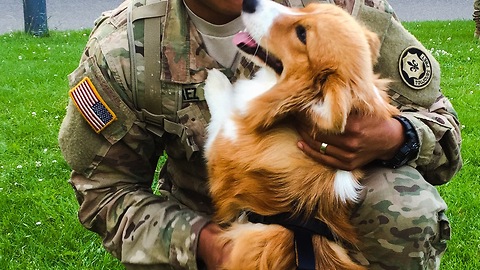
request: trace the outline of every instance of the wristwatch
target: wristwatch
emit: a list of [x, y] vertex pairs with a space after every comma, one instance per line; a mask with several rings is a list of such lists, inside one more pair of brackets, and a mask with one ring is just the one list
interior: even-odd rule
[[399, 121], [402, 125], [404, 129], [405, 141], [403, 145], [401, 146], [399, 150], [392, 159], [385, 161], [381, 161], [382, 165], [388, 167], [393, 168], [397, 168], [405, 164], [417, 156], [420, 146], [419, 139], [414, 127], [406, 117], [400, 116], [392, 117]]

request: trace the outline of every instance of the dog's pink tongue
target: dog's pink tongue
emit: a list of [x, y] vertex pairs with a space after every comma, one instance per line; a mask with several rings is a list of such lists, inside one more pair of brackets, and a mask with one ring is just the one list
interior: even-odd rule
[[257, 47], [258, 45], [252, 37], [246, 32], [239, 32], [234, 36], [233, 41], [234, 45], [239, 46]]

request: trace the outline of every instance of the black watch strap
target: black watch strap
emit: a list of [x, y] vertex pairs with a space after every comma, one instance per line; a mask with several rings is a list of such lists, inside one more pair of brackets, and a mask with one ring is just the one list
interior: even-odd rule
[[420, 146], [419, 140], [415, 128], [408, 119], [402, 116], [394, 116], [395, 119], [399, 121], [402, 125], [404, 129], [405, 141], [403, 145], [401, 146], [399, 150], [392, 159], [385, 161], [381, 161], [382, 165], [388, 167], [393, 168], [397, 168], [405, 164], [417, 156]]

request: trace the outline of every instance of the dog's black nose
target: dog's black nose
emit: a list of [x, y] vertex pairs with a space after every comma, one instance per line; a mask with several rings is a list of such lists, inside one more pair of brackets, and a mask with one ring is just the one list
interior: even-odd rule
[[249, 13], [254, 13], [258, 4], [258, 0], [243, 0], [242, 8], [244, 12]]

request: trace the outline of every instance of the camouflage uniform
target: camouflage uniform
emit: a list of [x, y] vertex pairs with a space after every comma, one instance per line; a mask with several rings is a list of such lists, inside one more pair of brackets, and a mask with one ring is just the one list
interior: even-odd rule
[[474, 0], [474, 6], [473, 19], [475, 22], [476, 27], [475, 30], [474, 35], [476, 38], [480, 38], [480, 0]]
[[[196, 251], [199, 232], [209, 220], [212, 210], [208, 192], [206, 168], [201, 153], [188, 155], [181, 134], [160, 129], [152, 129], [144, 119], [141, 109], [134, 106], [126, 26], [126, 12], [129, 0], [117, 9], [106, 13], [97, 21], [77, 69], [69, 77], [72, 87], [85, 77], [89, 77], [99, 94], [117, 119], [97, 134], [70, 101], [59, 135], [59, 141], [64, 157], [73, 170], [70, 180], [80, 205], [79, 218], [83, 225], [101, 236], [106, 249], [121, 260], [127, 269], [197, 269]], [[439, 73], [427, 85], [436, 91], [407, 89], [409, 81], [393, 83], [391, 92], [392, 102], [402, 108], [402, 114], [415, 126], [421, 145], [419, 155], [405, 166], [395, 169], [372, 167], [368, 169], [364, 199], [351, 218], [361, 234], [359, 250], [350, 250], [354, 259], [374, 269], [431, 269], [437, 267], [449, 236], [448, 223], [444, 215], [446, 206], [433, 186], [449, 181], [461, 167], [459, 122], [450, 103], [439, 91]], [[188, 135], [201, 150], [205, 139], [205, 129], [209, 116], [205, 101], [193, 101], [179, 99], [172, 89], [179, 84], [191, 85], [202, 82], [206, 77], [205, 68], [221, 67], [207, 53], [194, 26], [186, 16], [182, 0], [168, 0], [169, 5], [164, 20], [166, 27], [163, 33], [161, 73], [162, 91], [159, 107], [176, 112], [177, 120], [187, 127]], [[380, 9], [388, 22], [397, 22], [390, 6], [385, 0], [335, 0], [340, 5], [365, 22], [373, 24], [369, 11]], [[398, 76], [399, 53], [388, 59], [388, 50], [401, 40], [416, 40], [398, 26], [399, 32], [383, 37], [385, 47], [377, 68], [384, 77]], [[169, 156], [160, 173], [161, 195], [154, 195], [151, 189], [158, 158], [165, 153]], [[241, 66], [235, 71], [238, 76], [251, 69], [241, 60]], [[141, 76], [143, 67], [139, 65], [132, 71]], [[358, 10], [365, 1], [364, 13]], [[434, 65], [434, 59], [427, 53]]]

